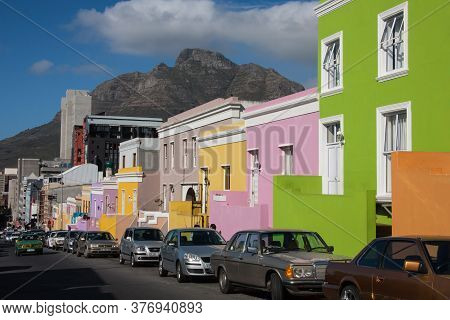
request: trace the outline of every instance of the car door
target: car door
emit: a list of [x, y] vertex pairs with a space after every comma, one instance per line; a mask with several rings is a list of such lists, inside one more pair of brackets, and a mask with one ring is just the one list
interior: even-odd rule
[[174, 231], [172, 235], [168, 242], [166, 247], [165, 258], [165, 262], [167, 262], [168, 263], [164, 265], [169, 271], [174, 272], [176, 271], [176, 265], [177, 255], [179, 243], [179, 236], [178, 231]]
[[425, 258], [422, 254], [419, 248], [417, 241], [413, 240], [391, 240], [388, 243], [384, 252], [381, 265], [376, 274], [372, 279], [374, 295], [376, 299], [432, 299], [432, 275], [430, 269], [425, 273], [415, 273], [407, 272], [403, 270], [405, 260], [421, 261], [424, 265]]
[[122, 254], [122, 256], [126, 259], [128, 258], [127, 245], [127, 237], [128, 239], [130, 229], [126, 229], [121, 239], [120, 250]]
[[227, 273], [228, 277], [231, 282], [241, 283], [243, 282], [243, 278], [240, 273], [239, 268], [242, 258], [242, 254], [244, 250], [247, 239], [248, 233], [238, 233], [229, 247], [228, 250], [224, 251], [224, 263]]
[[265, 287], [266, 283], [265, 276], [265, 270], [261, 263], [262, 259], [260, 241], [260, 233], [249, 233], [247, 237], [246, 244], [244, 250], [240, 255], [239, 272], [241, 279], [241, 283], [249, 285], [261, 287]]

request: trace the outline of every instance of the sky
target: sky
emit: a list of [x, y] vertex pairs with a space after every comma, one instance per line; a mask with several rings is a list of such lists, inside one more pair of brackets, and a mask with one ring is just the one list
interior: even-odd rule
[[256, 63], [269, 68], [273, 68], [289, 79], [297, 81], [308, 87], [316, 86], [317, 20], [312, 10], [318, 1], [242, 0], [141, 0], [116, 1], [110, 0], [0, 0], [0, 109], [1, 115], [0, 140], [11, 136], [23, 130], [44, 124], [52, 119], [60, 107], [60, 100], [67, 89], [80, 89], [93, 90], [98, 84], [122, 73], [137, 71], [146, 72], [162, 61], [171, 67], [182, 48], [202, 48], [220, 52], [236, 63]]

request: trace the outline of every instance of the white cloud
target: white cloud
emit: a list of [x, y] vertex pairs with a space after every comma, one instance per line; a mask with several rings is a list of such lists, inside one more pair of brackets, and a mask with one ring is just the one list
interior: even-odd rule
[[252, 48], [278, 58], [285, 58], [306, 63], [314, 61], [316, 53], [317, 31], [317, 20], [314, 14], [313, 9], [317, 2], [303, 2], [295, 1], [269, 7], [255, 8], [245, 8], [240, 11], [217, 5], [213, 0], [131, 0], [124, 2], [119, 2], [101, 12], [94, 9], [79, 11], [73, 25], [80, 29], [81, 36], [88, 37], [95, 36], [106, 42], [114, 52], [133, 54], [144, 54], [176, 53], [181, 49], [188, 47], [200, 47], [221, 50], [226, 47], [240, 45]]
[[34, 74], [43, 74], [49, 71], [54, 65], [54, 63], [48, 60], [44, 59], [42, 60], [40, 60], [34, 63], [30, 66], [29, 71]]

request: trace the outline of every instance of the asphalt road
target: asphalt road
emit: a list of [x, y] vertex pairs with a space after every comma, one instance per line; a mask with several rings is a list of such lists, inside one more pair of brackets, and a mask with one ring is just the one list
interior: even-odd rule
[[174, 276], [160, 278], [158, 274], [157, 265], [132, 268], [128, 263], [121, 266], [116, 258], [92, 258], [88, 259], [59, 251], [44, 249], [44, 255], [32, 255], [16, 257], [12, 246], [0, 241], [0, 299], [72, 299], [128, 299], [133, 300], [172, 299], [176, 300], [203, 299], [266, 299], [270, 297], [265, 293], [248, 289], [239, 289], [235, 294], [227, 295], [221, 294], [217, 283], [213, 280], [198, 280], [188, 283], [179, 284]]

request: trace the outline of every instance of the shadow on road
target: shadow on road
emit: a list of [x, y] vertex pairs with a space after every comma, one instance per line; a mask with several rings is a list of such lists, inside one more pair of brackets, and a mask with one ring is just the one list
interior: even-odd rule
[[[40, 272], [20, 272], [4, 274], [0, 274], [0, 298], [15, 299], [66, 300], [92, 300], [97, 299], [101, 300], [114, 299], [114, 295], [108, 292], [101, 290], [108, 286], [97, 274], [92, 268], [78, 268], [74, 269], [50, 270], [39, 275]], [[14, 292], [15, 290], [30, 280], [30, 282], [18, 290]]]
[[33, 266], [8, 266], [4, 267], [0, 267], [0, 273], [3, 272], [19, 270], [24, 270], [29, 269]]

